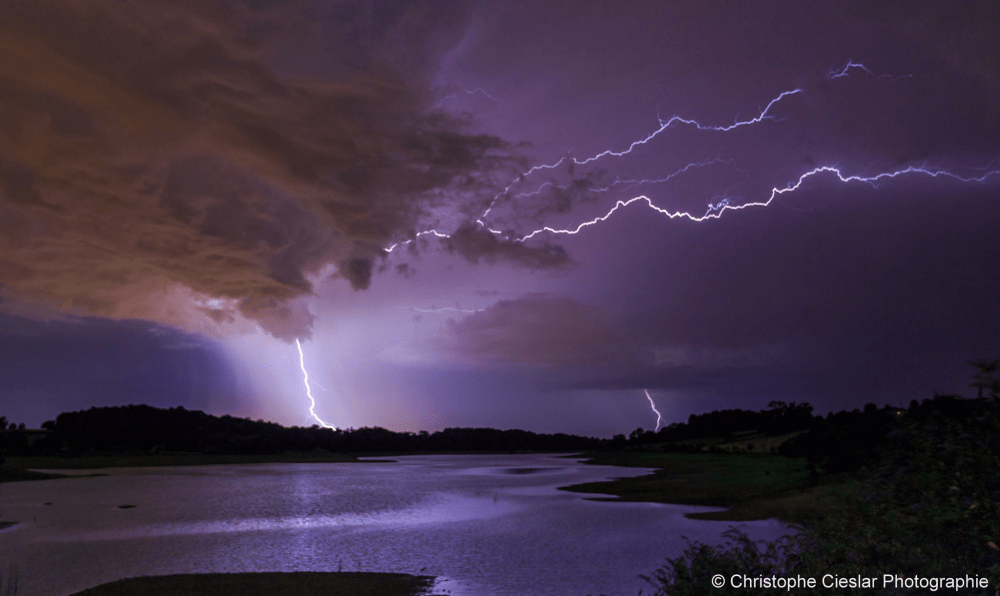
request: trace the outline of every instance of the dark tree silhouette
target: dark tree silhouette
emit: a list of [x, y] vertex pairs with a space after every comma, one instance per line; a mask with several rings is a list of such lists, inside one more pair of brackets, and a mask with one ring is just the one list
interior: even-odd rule
[[977, 397], [982, 399], [984, 390], [988, 390], [992, 398], [997, 398], [1000, 393], [1000, 378], [997, 377], [997, 373], [1000, 368], [1000, 360], [994, 360], [979, 359], [968, 362], [973, 366], [979, 369], [979, 373], [974, 377], [975, 381], [970, 386], [978, 389]]

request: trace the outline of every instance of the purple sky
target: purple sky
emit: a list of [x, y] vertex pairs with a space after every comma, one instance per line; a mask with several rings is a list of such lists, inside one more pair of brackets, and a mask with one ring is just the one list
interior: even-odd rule
[[0, 414], [33, 427], [67, 410], [132, 403], [186, 407], [301, 425], [312, 424], [294, 340], [301, 339], [320, 418], [338, 427], [383, 426], [396, 430], [486, 426], [606, 436], [656, 424], [642, 389], [647, 389], [668, 423], [717, 408], [761, 408], [774, 399], [811, 402], [818, 412], [931, 397], [936, 392], [972, 393], [970, 359], [1000, 357], [1000, 99], [1000, 10], [994, 2], [803, 3], [603, 2], [284, 2], [224, 0], [150, 3], [96, 1], [16, 3], [0, 23], [0, 332]]

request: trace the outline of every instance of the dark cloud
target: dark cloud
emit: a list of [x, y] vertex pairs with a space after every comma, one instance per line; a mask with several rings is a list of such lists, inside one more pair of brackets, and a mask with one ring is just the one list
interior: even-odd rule
[[69, 317], [45, 321], [0, 313], [0, 345], [4, 366], [0, 379], [0, 392], [7, 415], [18, 422], [24, 420], [35, 426], [61, 412], [98, 406], [143, 403], [164, 407], [184, 406], [245, 415], [252, 413], [241, 401], [232, 367], [215, 342], [203, 337], [145, 321]]
[[456, 253], [472, 263], [477, 263], [481, 260], [491, 263], [502, 260], [517, 265], [533, 268], [547, 268], [551, 269], [567, 267], [572, 262], [564, 247], [548, 242], [536, 242], [529, 244], [513, 240], [506, 236], [499, 236], [482, 227], [472, 224], [465, 224], [444, 241], [447, 250]]
[[[51, 301], [69, 309], [107, 317], [140, 317], [199, 329], [246, 317], [285, 339], [306, 334], [312, 318], [292, 301], [312, 292], [309, 279], [332, 263], [356, 290], [366, 288], [383, 247], [417, 223], [427, 206], [481, 201], [495, 191], [494, 179], [519, 163], [503, 140], [469, 132], [468, 123], [430, 109], [427, 93], [418, 87], [422, 59], [448, 44], [463, 20], [434, 8], [385, 5], [376, 10], [337, 4], [338, 10], [357, 15], [349, 21], [326, 19], [318, 26], [309, 19], [323, 7], [229, 1], [150, 3], [93, 1], [72, 3], [42, 1], [6, 6], [0, 28], [0, 183], [0, 282], [10, 295]], [[464, 252], [493, 249], [520, 258], [501, 242], [491, 247], [480, 243]], [[336, 51], [349, 46], [346, 58]]]
[[541, 294], [530, 294], [514, 300], [503, 300], [481, 311], [449, 323], [445, 331], [433, 340], [432, 345], [439, 351], [452, 358], [473, 364], [493, 366], [511, 365], [534, 366], [557, 366], [578, 365], [597, 362], [604, 358], [621, 343], [621, 339], [613, 329], [608, 313], [601, 308], [580, 303], [574, 300]]
[[870, 402], [898, 404], [931, 396], [935, 391], [965, 393], [972, 371], [965, 362], [995, 352], [1000, 334], [999, 277], [989, 274], [1000, 260], [1000, 245], [990, 240], [1000, 211], [992, 188], [979, 186], [956, 193], [952, 184], [917, 180], [890, 188], [821, 188], [805, 192], [797, 205], [808, 209], [773, 208], [769, 211], [747, 212], [706, 225], [676, 226], [668, 236], [652, 225], [646, 233], [637, 232], [635, 242], [645, 248], [658, 273], [651, 277], [647, 268], [618, 271], [619, 303], [623, 314], [615, 319], [626, 349], [639, 357], [602, 369], [577, 370], [549, 381], [554, 388], [618, 390], [661, 389], [713, 400], [701, 407], [765, 406], [769, 399], [808, 400], [823, 411]]

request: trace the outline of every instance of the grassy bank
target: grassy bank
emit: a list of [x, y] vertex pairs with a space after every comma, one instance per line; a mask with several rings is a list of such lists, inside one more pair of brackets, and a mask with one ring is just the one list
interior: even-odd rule
[[73, 596], [186, 596], [200, 594], [210, 594], [214, 596], [274, 596], [284, 594], [317, 594], [365, 596], [415, 596], [427, 593], [433, 581], [433, 577], [386, 573], [340, 572], [321, 573], [298, 572], [294, 573], [266, 573], [198, 574], [143, 577], [120, 580], [78, 592]]
[[671, 453], [640, 451], [614, 451], [589, 454], [589, 464], [655, 468], [654, 474], [639, 477], [581, 484], [562, 488], [569, 491], [615, 495], [622, 500], [727, 507], [727, 511], [690, 514], [690, 518], [723, 521], [745, 521], [774, 518], [790, 522], [803, 523], [828, 516], [842, 506], [841, 495], [849, 494], [856, 486], [841, 476], [816, 476], [811, 474], [803, 458], [790, 458], [772, 454], [738, 453]]
[[33, 471], [20, 466], [15, 466], [5, 465], [0, 468], [0, 483], [6, 482], [53, 479], [66, 477], [64, 475], [39, 472]]

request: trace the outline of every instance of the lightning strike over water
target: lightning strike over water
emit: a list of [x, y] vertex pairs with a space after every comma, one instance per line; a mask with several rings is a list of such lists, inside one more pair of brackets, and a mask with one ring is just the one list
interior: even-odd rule
[[648, 400], [652, 410], [657, 416], [656, 426], [654, 432], [658, 432], [660, 428], [661, 422], [661, 414], [657, 409], [648, 391], [644, 389], [644, 392]]
[[329, 424], [322, 420], [315, 412], [316, 401], [311, 392], [311, 388], [309, 382], [309, 376], [304, 363], [304, 356], [300, 341], [296, 339], [296, 345], [298, 350], [300, 367], [303, 374], [303, 380], [307, 395], [309, 397], [310, 403], [309, 414], [323, 427], [333, 430], [337, 430], [335, 426]]

